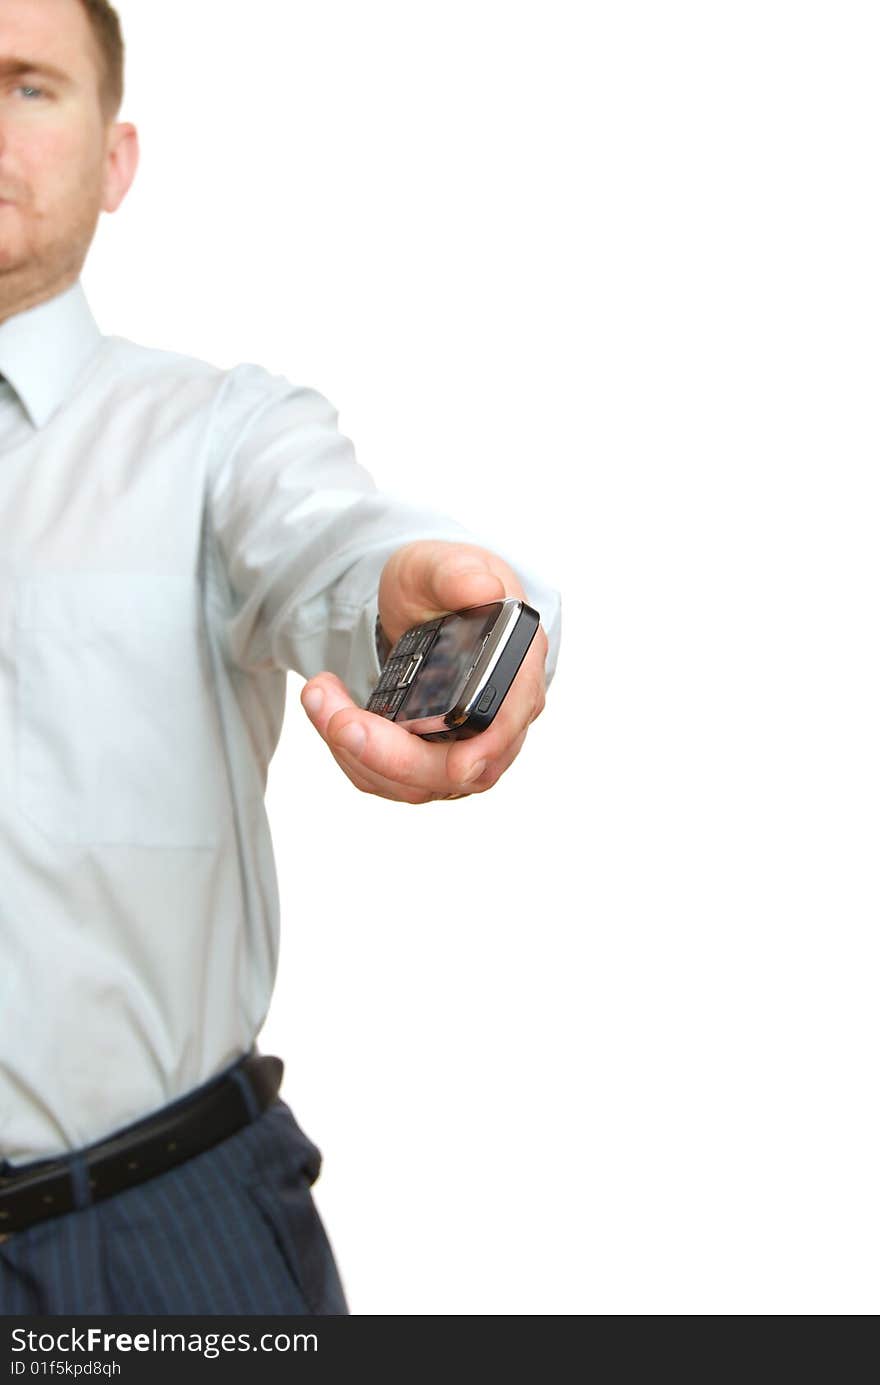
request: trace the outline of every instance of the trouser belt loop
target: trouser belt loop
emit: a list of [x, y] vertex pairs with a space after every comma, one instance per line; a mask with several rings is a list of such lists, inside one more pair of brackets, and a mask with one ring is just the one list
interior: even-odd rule
[[69, 1170], [73, 1188], [74, 1201], [76, 1209], [80, 1210], [90, 1205], [93, 1201], [91, 1193], [86, 1157], [82, 1154], [77, 1154], [71, 1159]]
[[244, 1098], [250, 1119], [255, 1119], [261, 1113], [254, 1090], [243, 1069], [236, 1068], [231, 1071], [230, 1075], [236, 1082]]

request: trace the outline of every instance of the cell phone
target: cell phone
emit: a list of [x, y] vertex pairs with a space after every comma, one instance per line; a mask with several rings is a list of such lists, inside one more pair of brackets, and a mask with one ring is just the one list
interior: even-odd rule
[[473, 737], [487, 728], [496, 716], [539, 627], [540, 613], [520, 598], [508, 598], [454, 611], [408, 629], [394, 644], [383, 665], [379, 680], [364, 708], [385, 717], [427, 740], [448, 740]]

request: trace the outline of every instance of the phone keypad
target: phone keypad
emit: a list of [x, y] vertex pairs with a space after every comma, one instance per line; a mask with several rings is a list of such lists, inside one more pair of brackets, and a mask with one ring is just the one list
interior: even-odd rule
[[383, 672], [378, 685], [379, 690], [385, 691], [399, 686], [410, 664], [409, 656], [391, 657]]
[[407, 689], [403, 688], [395, 691], [375, 691], [366, 704], [366, 709], [378, 714], [393, 718], [406, 695]]
[[366, 705], [366, 709], [393, 719], [438, 633], [440, 620], [428, 624], [414, 627], [403, 634], [392, 649], [384, 666], [379, 680]]

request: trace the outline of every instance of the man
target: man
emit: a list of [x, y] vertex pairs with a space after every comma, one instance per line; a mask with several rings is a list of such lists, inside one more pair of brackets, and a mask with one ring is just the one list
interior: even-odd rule
[[[327, 399], [249, 363], [230, 369], [99, 333], [78, 280], [101, 211], [116, 211], [132, 183], [139, 158], [136, 127], [116, 120], [122, 97], [123, 45], [116, 14], [104, 0], [4, 0], [0, 10], [0, 495], [4, 559], [0, 585], [0, 732], [6, 769], [0, 790], [0, 846], [3, 1038], [0, 1053], [0, 1312], [9, 1313], [348, 1313], [341, 1280], [311, 1194], [322, 1156], [278, 1095], [283, 1064], [254, 1045], [270, 1002], [278, 954], [278, 897], [263, 790], [282, 724], [287, 670], [306, 677], [301, 702], [341, 768], [357, 789], [413, 805], [487, 791], [512, 764], [543, 705], [560, 644], [560, 596], [476, 542], [459, 523], [384, 497], [359, 465]], [[541, 611], [542, 626], [494, 723], [469, 742], [429, 743], [362, 707], [380, 671], [376, 644], [435, 614], [515, 593]]]

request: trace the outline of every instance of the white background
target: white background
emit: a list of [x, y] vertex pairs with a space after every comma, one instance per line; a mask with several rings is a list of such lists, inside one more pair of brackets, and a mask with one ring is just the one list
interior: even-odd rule
[[377, 484], [438, 508], [519, 554], [564, 594], [563, 651], [545, 709], [514, 766], [489, 794], [415, 808], [360, 794], [342, 774], [299, 706], [300, 676], [290, 673], [288, 715], [268, 789], [282, 900], [281, 972], [260, 1047], [286, 1059], [284, 1096], [325, 1157], [315, 1192], [354, 1314], [845, 1314], [877, 1312], [877, 847], [878, 815], [877, 500], [878, 232], [876, 10], [871, 4], [504, 2], [120, 0], [129, 58], [124, 116], [141, 131], [142, 167], [121, 211], [102, 220], [83, 283], [103, 330], [228, 364], [251, 359], [325, 392]]

